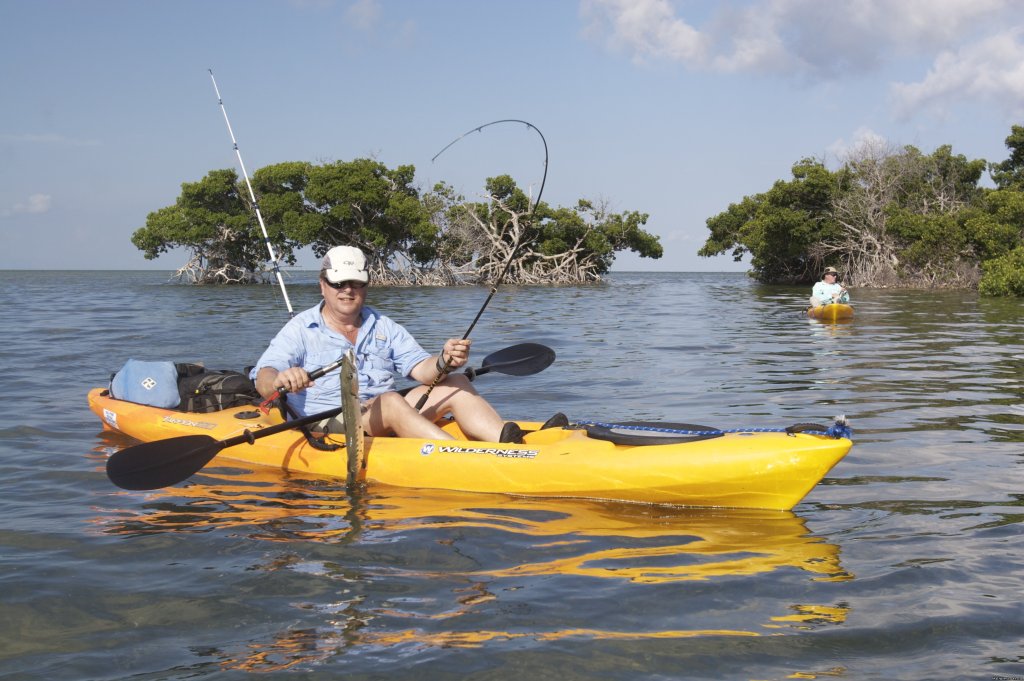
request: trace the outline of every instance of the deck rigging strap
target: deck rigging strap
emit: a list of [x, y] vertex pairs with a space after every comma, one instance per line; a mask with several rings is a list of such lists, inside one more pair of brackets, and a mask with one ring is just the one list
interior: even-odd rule
[[799, 432], [825, 435], [835, 438], [849, 438], [853, 433], [845, 416], [837, 416], [832, 426], [823, 426], [816, 424], [802, 423], [784, 428], [751, 427], [749, 428], [715, 429], [698, 426], [689, 426], [685, 424], [667, 424], [660, 426], [648, 423], [613, 423], [593, 421], [579, 421], [574, 423], [575, 426], [595, 426], [611, 430], [622, 430], [657, 433], [663, 433], [669, 435], [714, 436], [732, 433], [783, 432], [792, 435]]
[[[299, 426], [298, 429], [304, 436], [308, 444], [315, 449], [322, 451], [334, 451], [340, 449], [341, 445], [327, 442], [325, 437], [318, 438], [314, 436], [309, 425]], [[281, 412], [282, 418], [285, 421], [295, 420], [302, 416], [287, 402], [287, 394], [281, 394], [274, 402]]]

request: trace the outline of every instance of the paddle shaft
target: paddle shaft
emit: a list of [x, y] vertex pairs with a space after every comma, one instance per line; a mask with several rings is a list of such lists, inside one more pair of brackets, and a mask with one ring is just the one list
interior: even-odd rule
[[240, 435], [218, 442], [218, 450], [244, 443], [253, 444], [255, 440], [281, 432], [312, 424], [335, 416], [342, 412], [343, 407], [337, 407], [329, 410], [297, 419], [283, 422], [266, 428], [259, 429], [254, 432], [246, 430]]

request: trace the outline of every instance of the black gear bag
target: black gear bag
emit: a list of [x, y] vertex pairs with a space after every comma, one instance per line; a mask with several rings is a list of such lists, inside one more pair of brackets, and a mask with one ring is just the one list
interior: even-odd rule
[[253, 381], [244, 373], [228, 370], [210, 370], [198, 364], [177, 363], [176, 367], [178, 371], [178, 389], [181, 400], [179, 409], [186, 412], [209, 413], [232, 407], [258, 404], [262, 398], [256, 390]]

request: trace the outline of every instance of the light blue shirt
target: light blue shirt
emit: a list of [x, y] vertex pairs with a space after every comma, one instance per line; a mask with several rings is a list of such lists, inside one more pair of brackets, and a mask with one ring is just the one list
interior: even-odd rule
[[[430, 356], [402, 326], [367, 305], [361, 311], [362, 323], [358, 333], [355, 351], [361, 401], [395, 389], [394, 374], [408, 376], [417, 364]], [[298, 314], [278, 332], [251, 372], [253, 379], [260, 369], [268, 366], [282, 371], [295, 365], [312, 372], [337, 360], [353, 346], [344, 336], [329, 328], [322, 317], [322, 303]], [[340, 406], [340, 368], [316, 380], [314, 385], [303, 391], [288, 395], [288, 403], [303, 415], [318, 413]]]
[[837, 295], [837, 299], [833, 302], [843, 303], [849, 303], [849, 296], [848, 291], [841, 291], [842, 287], [840, 284], [836, 283], [829, 284], [822, 280], [815, 283], [812, 290], [812, 296], [818, 299], [823, 304], [827, 304], [832, 302], [832, 297]]

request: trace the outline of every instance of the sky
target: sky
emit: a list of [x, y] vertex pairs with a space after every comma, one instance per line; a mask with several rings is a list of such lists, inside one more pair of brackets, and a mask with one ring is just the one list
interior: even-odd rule
[[[744, 271], [746, 263], [696, 255], [708, 235], [706, 221], [745, 196], [766, 191], [801, 159], [813, 156], [834, 167], [864, 143], [912, 144], [927, 154], [946, 144], [970, 159], [1005, 160], [1011, 125], [1024, 123], [1024, 6], [1014, 0], [516, 0], [0, 0], [0, 269], [177, 269], [187, 259], [180, 249], [148, 262], [129, 240], [151, 212], [174, 203], [184, 182], [196, 182], [211, 170], [239, 165], [209, 74], [212, 69], [247, 171], [287, 160], [321, 162], [373, 157], [390, 167], [412, 163], [421, 189], [445, 180], [470, 199], [481, 199], [486, 178], [507, 173], [536, 196], [548, 164], [542, 199], [553, 206], [572, 206], [583, 197], [613, 210], [648, 213], [645, 229], [659, 237], [665, 256], [655, 261], [620, 252], [612, 271]], [[483, 124], [502, 119], [528, 120], [544, 137], [522, 124], [498, 124], [468, 135], [432, 161], [445, 145]], [[301, 253], [299, 267], [316, 266], [308, 248]]]

